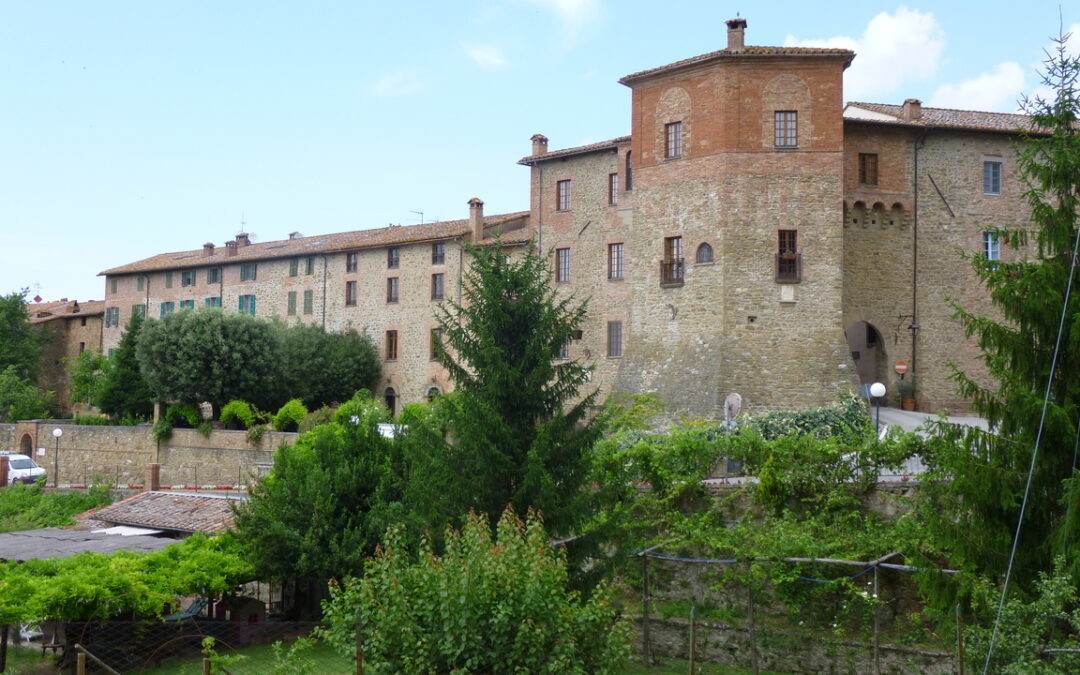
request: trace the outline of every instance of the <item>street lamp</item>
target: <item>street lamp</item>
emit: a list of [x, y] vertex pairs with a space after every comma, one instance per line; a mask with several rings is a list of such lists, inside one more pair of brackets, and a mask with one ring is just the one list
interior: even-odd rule
[[54, 457], [54, 487], [58, 487], [58, 463], [59, 443], [64, 431], [60, 427], [53, 428], [52, 434], [56, 440], [56, 443]]
[[886, 394], [886, 388], [884, 384], [880, 382], [875, 382], [870, 387], [869, 391], [871, 398], [875, 399], [876, 409], [876, 418], [875, 427], [876, 433], [880, 438], [880, 412], [881, 398]]

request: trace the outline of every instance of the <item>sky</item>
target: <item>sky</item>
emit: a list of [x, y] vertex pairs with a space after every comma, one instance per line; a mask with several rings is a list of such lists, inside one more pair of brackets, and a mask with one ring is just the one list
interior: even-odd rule
[[220, 245], [244, 230], [257, 242], [284, 239], [294, 230], [309, 235], [467, 217], [469, 198], [482, 198], [488, 215], [528, 209], [528, 169], [516, 163], [531, 152], [530, 136], [546, 134], [554, 151], [629, 134], [630, 90], [616, 82], [624, 75], [726, 47], [726, 19], [745, 17], [748, 45], [845, 47], [858, 53], [845, 75], [845, 101], [897, 103], [913, 96], [928, 106], [1015, 112], [1020, 95], [1039, 90], [1038, 70], [1054, 35], [1072, 30], [1071, 51], [1080, 51], [1080, 8], [1075, 3], [962, 0], [908, 5], [844, 1], [751, 3], [636, 0], [416, 0], [412, 2], [232, 0], [0, 0], [0, 296], [29, 288], [28, 298], [93, 300], [105, 297], [101, 271], [160, 253], [199, 249], [205, 241]]

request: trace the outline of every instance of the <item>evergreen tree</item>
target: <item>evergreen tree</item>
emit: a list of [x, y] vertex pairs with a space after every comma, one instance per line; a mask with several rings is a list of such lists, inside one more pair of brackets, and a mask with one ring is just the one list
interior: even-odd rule
[[470, 509], [488, 514], [493, 523], [509, 503], [522, 515], [531, 507], [541, 511], [550, 534], [573, 535], [588, 515], [584, 485], [589, 467], [589, 452], [602, 433], [603, 423], [587, 416], [597, 391], [581, 394], [593, 367], [576, 360], [559, 359], [560, 352], [583, 322], [586, 305], [553, 290], [549, 265], [530, 248], [524, 256], [512, 261], [500, 246], [471, 248], [461, 303], [446, 301], [437, 313], [443, 337], [436, 345], [437, 359], [448, 371], [456, 392], [439, 400], [451, 437], [450, 447], [432, 450], [443, 468], [432, 479], [440, 493], [432, 496], [450, 517], [460, 517]]
[[0, 297], [0, 371], [14, 365], [16, 376], [30, 381], [36, 377], [44, 342], [48, 339], [30, 322], [26, 307], [25, 297], [29, 290], [25, 289], [19, 292]]
[[[923, 484], [929, 498], [925, 511], [933, 533], [951, 564], [994, 575], [1004, 574], [1036, 445], [1033, 479], [1018, 544], [1013, 578], [1028, 586], [1040, 570], [1049, 570], [1055, 552], [1066, 555], [1074, 579], [1080, 579], [1080, 490], [1073, 477], [1077, 466], [1078, 418], [1080, 411], [1080, 276], [1072, 269], [1078, 241], [1077, 213], [1080, 202], [1080, 139], [1077, 123], [1080, 106], [1076, 89], [1080, 60], [1067, 54], [1063, 37], [1046, 65], [1045, 83], [1054, 88], [1055, 99], [1024, 101], [1034, 127], [1019, 147], [1019, 170], [1026, 183], [1032, 222], [996, 231], [1021, 257], [1014, 262], [991, 261], [980, 255], [973, 258], [973, 267], [1001, 316], [983, 316], [957, 307], [957, 315], [969, 336], [975, 337], [995, 386], [984, 386], [966, 373], [954, 373], [961, 392], [989, 422], [995, 433], [968, 432], [939, 440], [930, 460], [934, 473]], [[1044, 398], [1049, 395], [1044, 417]]]
[[130, 320], [111, 359], [108, 360], [101, 383], [96, 389], [95, 404], [106, 414], [135, 419], [149, 419], [153, 413], [153, 395], [140, 369], [136, 351], [136, 347], [143, 324], [143, 318], [138, 314], [134, 314]]

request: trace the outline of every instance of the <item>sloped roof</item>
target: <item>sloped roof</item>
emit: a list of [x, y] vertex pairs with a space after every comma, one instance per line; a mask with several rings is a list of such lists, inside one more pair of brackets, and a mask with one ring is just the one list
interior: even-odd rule
[[905, 120], [902, 116], [903, 105], [857, 102], [849, 102], [844, 111], [844, 121], [876, 123], [928, 128], [949, 128], [1017, 133], [1023, 131], [1041, 131], [1032, 127], [1031, 119], [1028, 115], [940, 108], [922, 107], [919, 118], [914, 120]]
[[105, 309], [105, 301], [88, 301], [80, 303], [76, 300], [62, 300], [53, 302], [33, 303], [26, 306], [30, 322], [35, 324], [62, 318], [83, 317], [103, 314]]
[[540, 154], [527, 156], [519, 160], [517, 164], [529, 165], [539, 161], [543, 161], [565, 157], [612, 150], [616, 148], [618, 144], [626, 143], [631, 140], [631, 136], [622, 136], [617, 138], [605, 141], [570, 148], [562, 149]]
[[850, 64], [856, 53], [850, 50], [833, 48], [747, 46], [739, 49], [725, 49], [685, 59], [628, 75], [620, 79], [620, 83], [629, 86], [635, 82], [648, 77], [718, 60], [726, 59], [754, 57], [789, 56], [812, 57], [842, 57], [846, 58], [845, 67]]
[[[204, 256], [204, 249], [159, 254], [142, 260], [105, 270], [98, 276], [207, 266], [213, 264], [250, 262], [262, 260], [386, 246], [424, 241], [438, 241], [468, 234], [470, 230], [468, 218], [415, 225], [390, 227], [335, 233], [284, 240], [254, 243], [238, 246], [235, 255], [227, 255], [224, 247], [218, 247], [211, 256]], [[484, 217], [485, 228], [492, 228], [507, 221], [528, 216], [528, 210]]]
[[185, 532], [201, 532], [210, 534], [232, 529], [234, 523], [232, 508], [234, 502], [246, 500], [245, 496], [204, 493], [179, 493], [159, 491], [145, 491], [121, 501], [81, 515], [79, 519], [90, 519], [107, 523]]

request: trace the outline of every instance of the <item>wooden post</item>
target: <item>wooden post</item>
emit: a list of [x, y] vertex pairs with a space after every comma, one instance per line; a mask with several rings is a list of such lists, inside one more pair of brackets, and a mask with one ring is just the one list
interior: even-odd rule
[[86, 675], [86, 653], [79, 651], [76, 656], [76, 669], [77, 675]]
[[874, 569], [873, 583], [874, 603], [873, 628], [874, 633], [873, 638], [873, 649], [874, 671], [874, 675], [880, 675], [879, 642], [880, 644], [880, 620], [879, 603], [880, 599], [879, 590], [879, 573], [880, 567], [875, 564]]
[[363, 659], [362, 636], [361, 625], [358, 619], [355, 631], [355, 646], [357, 665], [357, 675], [363, 675]]
[[9, 483], [9, 464], [10, 458], [6, 455], [0, 455], [0, 487], [6, 487]]
[[6, 672], [6, 665], [8, 644], [9, 632], [9, 624], [3, 624], [0, 628], [0, 673]]
[[652, 664], [651, 646], [649, 626], [649, 618], [650, 614], [648, 586], [649, 581], [648, 572], [648, 564], [649, 558], [647, 552], [642, 554], [642, 609], [643, 613], [642, 626], [642, 650], [643, 662], [650, 665]]
[[965, 656], [964, 651], [963, 622], [962, 615], [959, 603], [956, 607], [957, 639], [957, 671], [960, 675], [964, 675], [965, 671]]
[[692, 604], [690, 613], [689, 654], [689, 675], [696, 675], [696, 641], [695, 637], [696, 619], [696, 606]]
[[204, 657], [202, 661], [202, 675], [211, 675], [211, 663], [209, 657]]
[[748, 623], [750, 648], [752, 663], [752, 670], [755, 675], [759, 674], [759, 668], [758, 657], [756, 647], [756, 636], [754, 616], [754, 604], [751, 573], [751, 562], [747, 561], [747, 594], [748, 616]]

